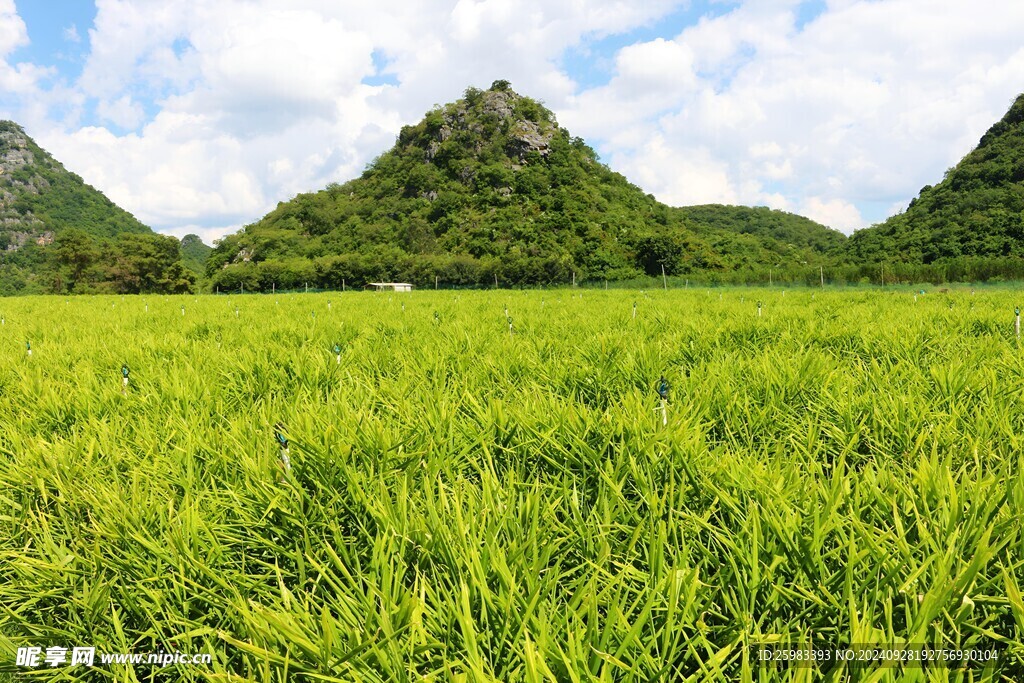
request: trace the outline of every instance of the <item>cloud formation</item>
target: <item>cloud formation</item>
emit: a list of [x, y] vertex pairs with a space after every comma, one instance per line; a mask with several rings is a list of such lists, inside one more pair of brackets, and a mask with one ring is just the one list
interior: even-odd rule
[[[676, 32], [659, 31], [657, 22], [690, 6], [687, 2], [452, 0], [362, 3], [319, 0], [99, 0], [84, 67], [73, 82], [48, 81], [49, 67], [10, 60], [30, 38], [11, 0], [0, 0], [0, 114], [20, 120], [56, 157], [155, 229], [168, 232], [200, 231], [208, 239], [256, 220], [281, 200], [356, 176], [368, 162], [391, 146], [401, 125], [417, 121], [432, 105], [456, 99], [468, 85], [487, 87], [494, 79], [507, 78], [519, 92], [544, 100], [568, 129], [596, 146], [610, 167], [670, 204], [721, 203], [761, 204], [799, 212], [847, 232], [884, 217], [958, 160], [1005, 110], [1024, 82], [1024, 6], [997, 0], [830, 0], [816, 13], [796, 0], [754, 0], [706, 5], [703, 18]], [[593, 56], [613, 66], [608, 82], [590, 88], [560, 66], [566, 50], [587, 50], [610, 36], [621, 38], [610, 53]]]
[[[1024, 24], [1024, 7], [995, 2], [969, 3], [926, 0], [886, 0], [830, 2], [822, 15], [801, 24], [797, 2], [747, 2], [721, 17], [704, 20], [676, 35], [670, 48], [660, 39], [620, 50], [617, 72], [607, 85], [580, 93], [570, 101], [567, 117], [581, 134], [604, 141], [610, 163], [631, 177], [647, 179], [644, 187], [666, 201], [716, 201], [715, 196], [799, 211], [847, 232], [885, 215], [863, 216], [857, 206], [905, 204], [923, 184], [934, 182], [975, 144], [983, 131], [1003, 114], [1024, 82], [1024, 56], [1018, 35]], [[647, 85], [658, 80], [658, 73], [675, 84], [663, 93]], [[629, 63], [633, 53], [646, 54], [642, 76]], [[975, 20], [978, 15], [1000, 17], [999, 26]], [[653, 55], [676, 50], [683, 56], [660, 60]], [[689, 172], [676, 172], [681, 163]]]

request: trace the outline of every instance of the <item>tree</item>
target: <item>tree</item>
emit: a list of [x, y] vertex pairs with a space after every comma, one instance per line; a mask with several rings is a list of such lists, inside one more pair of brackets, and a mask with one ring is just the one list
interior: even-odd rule
[[155, 234], [125, 234], [120, 239], [117, 245], [111, 276], [117, 290], [122, 293], [183, 293], [191, 290], [195, 282], [195, 276], [189, 272], [181, 261], [178, 241], [173, 237]]
[[49, 251], [49, 256], [54, 274], [54, 291], [60, 293], [64, 288], [65, 283], [68, 292], [73, 292], [86, 281], [87, 275], [99, 257], [99, 252], [92, 238], [85, 232], [79, 229], [73, 228], [66, 230], [56, 237]]

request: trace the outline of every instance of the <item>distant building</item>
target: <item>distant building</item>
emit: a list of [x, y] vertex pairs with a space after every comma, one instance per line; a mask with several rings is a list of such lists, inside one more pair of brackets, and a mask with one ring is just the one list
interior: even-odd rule
[[367, 283], [366, 287], [372, 287], [377, 291], [381, 291], [390, 290], [398, 292], [407, 292], [412, 291], [414, 285], [407, 283], [385, 283], [373, 282], [371, 283]]

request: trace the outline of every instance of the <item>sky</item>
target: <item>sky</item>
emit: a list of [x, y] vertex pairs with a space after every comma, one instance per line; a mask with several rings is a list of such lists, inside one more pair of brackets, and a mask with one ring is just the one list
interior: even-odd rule
[[208, 243], [259, 219], [283, 200], [358, 176], [369, 162], [392, 146], [402, 125], [417, 123], [431, 107], [458, 99], [469, 85], [485, 89], [496, 79], [507, 79], [518, 93], [542, 100], [565, 129], [594, 146], [604, 163], [668, 205], [719, 203], [764, 206], [799, 213], [849, 234], [902, 210], [924, 185], [933, 184], [970, 149], [1024, 89], [1024, 3], [1006, 0], [374, 0], [0, 0], [0, 119], [13, 119], [64, 165], [157, 231], [178, 236], [196, 232]]

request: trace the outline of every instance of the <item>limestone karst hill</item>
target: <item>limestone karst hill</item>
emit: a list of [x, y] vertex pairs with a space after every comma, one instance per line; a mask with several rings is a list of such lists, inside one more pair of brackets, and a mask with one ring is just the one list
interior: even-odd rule
[[403, 127], [393, 147], [375, 159], [360, 177], [285, 201], [259, 221], [222, 240], [208, 261], [207, 272], [217, 287], [255, 290], [310, 285], [337, 286], [343, 279], [352, 284], [381, 279], [398, 279], [420, 284], [478, 284], [499, 282], [506, 285], [567, 283], [573, 278], [629, 279], [643, 274], [713, 272], [785, 261], [818, 263], [845, 240], [843, 235], [804, 218], [761, 208], [712, 220], [711, 214], [734, 207], [703, 207], [689, 214], [665, 205], [601, 163], [594, 149], [569, 133], [541, 103], [516, 93], [506, 81], [497, 81], [487, 91], [469, 87], [461, 100], [433, 109], [417, 124]]

